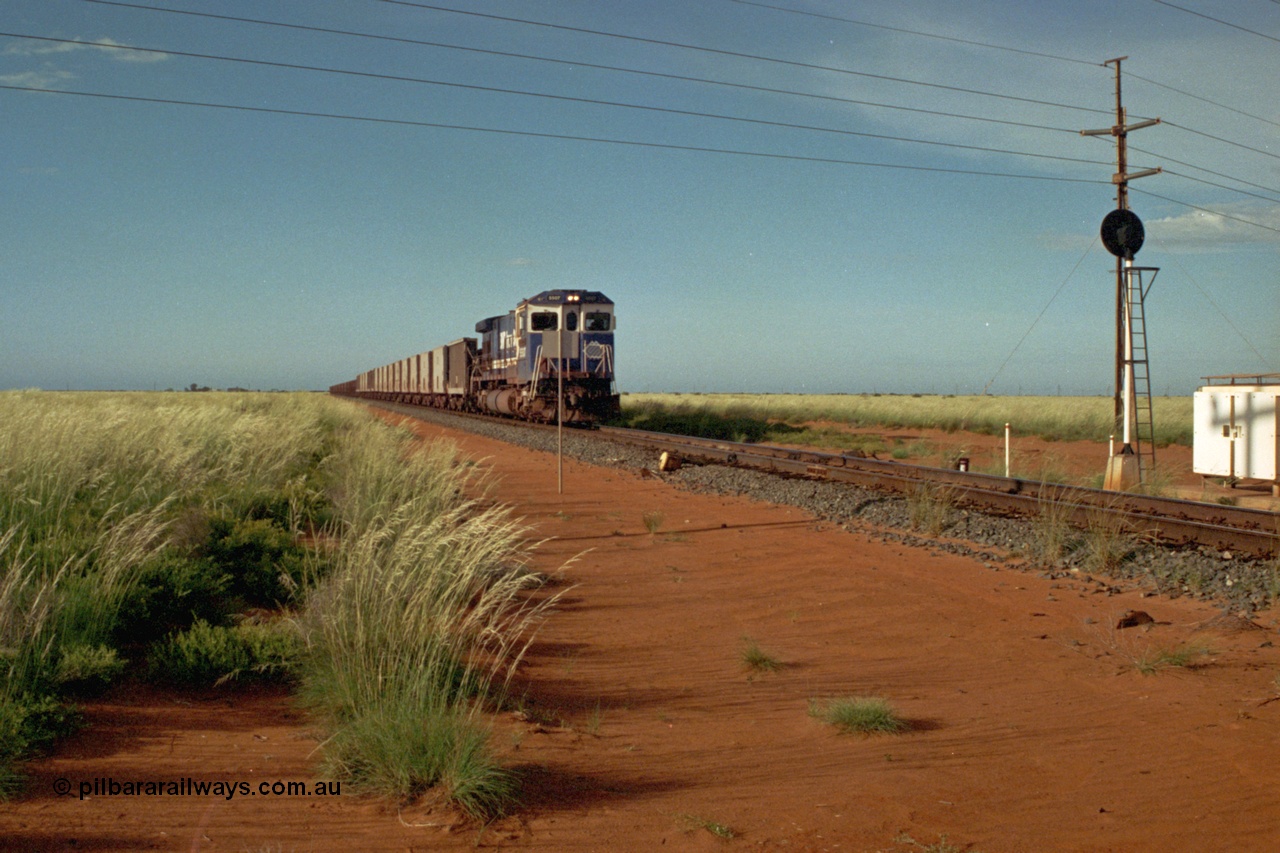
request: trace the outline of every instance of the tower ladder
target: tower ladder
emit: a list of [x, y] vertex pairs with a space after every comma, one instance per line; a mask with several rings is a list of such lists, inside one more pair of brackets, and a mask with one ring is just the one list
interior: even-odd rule
[[[1126, 296], [1130, 304], [1131, 329], [1130, 360], [1132, 366], [1133, 388], [1133, 408], [1134, 449], [1138, 457], [1140, 482], [1145, 482], [1155, 467], [1154, 421], [1145, 322], [1145, 298], [1159, 268], [1129, 266], [1126, 270], [1127, 278]], [[1151, 273], [1144, 284], [1143, 273]]]

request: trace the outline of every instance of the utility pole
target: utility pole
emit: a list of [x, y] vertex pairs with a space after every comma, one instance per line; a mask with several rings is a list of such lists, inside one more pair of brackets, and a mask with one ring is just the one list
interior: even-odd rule
[[[1128, 56], [1107, 60], [1104, 65], [1115, 65], [1115, 100], [1116, 124], [1109, 128], [1080, 131], [1083, 136], [1099, 136], [1110, 135], [1116, 137], [1117, 171], [1111, 178], [1116, 187], [1116, 209], [1129, 210], [1128, 180], [1159, 174], [1163, 170], [1159, 167], [1131, 173], [1127, 172], [1127, 134], [1131, 131], [1153, 126], [1162, 122], [1159, 118], [1144, 120], [1130, 125], [1126, 125], [1126, 112], [1123, 106], [1121, 64]], [[1116, 432], [1124, 432], [1121, 392], [1124, 378], [1125, 346], [1124, 333], [1125, 321], [1124, 298], [1126, 280], [1125, 267], [1133, 262], [1131, 257], [1126, 259], [1116, 256], [1116, 338], [1114, 414]]]
[[[1123, 446], [1120, 454], [1109, 459], [1104, 489], [1126, 490], [1141, 481], [1141, 464], [1134, 447], [1138, 440], [1135, 420], [1137, 409], [1134, 364], [1134, 310], [1133, 275], [1137, 275], [1137, 298], [1140, 302], [1143, 291], [1141, 281], [1142, 270], [1133, 268], [1133, 257], [1142, 242], [1141, 220], [1129, 213], [1128, 181], [1161, 173], [1161, 167], [1128, 172], [1127, 138], [1128, 132], [1160, 124], [1160, 118], [1143, 120], [1129, 125], [1123, 104], [1121, 63], [1126, 57], [1119, 57], [1103, 63], [1115, 66], [1115, 124], [1109, 128], [1080, 131], [1085, 136], [1113, 136], [1116, 140], [1117, 172], [1111, 177], [1116, 189], [1116, 210], [1104, 220], [1104, 242], [1116, 257], [1116, 294], [1115, 299], [1116, 333], [1114, 385], [1114, 431], [1122, 434]], [[1145, 360], [1145, 324], [1141, 332], [1143, 355]], [[1150, 383], [1144, 368], [1144, 382]], [[1148, 396], [1148, 422], [1150, 400]]]

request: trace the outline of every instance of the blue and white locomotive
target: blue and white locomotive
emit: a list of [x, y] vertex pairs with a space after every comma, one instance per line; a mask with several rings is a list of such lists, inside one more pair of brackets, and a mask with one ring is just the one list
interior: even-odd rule
[[589, 423], [611, 419], [619, 414], [619, 398], [614, 386], [614, 303], [601, 292], [578, 290], [549, 290], [521, 302], [514, 310], [478, 322], [475, 329], [480, 338], [465, 338], [360, 374], [356, 379], [330, 387], [333, 394], [468, 411], [477, 411], [547, 422], [556, 420], [558, 395], [564, 395], [564, 423]]

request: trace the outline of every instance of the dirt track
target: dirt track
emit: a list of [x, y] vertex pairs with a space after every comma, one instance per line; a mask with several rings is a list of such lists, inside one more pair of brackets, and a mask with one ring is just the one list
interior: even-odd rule
[[[896, 545], [822, 525], [791, 509], [685, 493], [627, 472], [566, 463], [566, 496], [557, 497], [554, 458], [480, 438], [448, 433], [503, 480], [500, 494], [551, 540], [539, 549], [538, 565], [550, 571], [575, 557], [563, 574], [570, 588], [533, 648], [522, 675], [525, 714], [495, 718], [495, 746], [526, 775], [526, 808], [481, 831], [428, 801], [400, 809], [351, 797], [55, 796], [54, 780], [151, 780], [314, 781], [314, 737], [283, 694], [268, 692], [170, 697], [140, 691], [88, 706], [91, 727], [52, 758], [36, 764], [30, 796], [0, 811], [0, 848], [20, 850], [463, 850], [478, 845], [540, 850], [746, 849], [908, 851], [939, 842], [976, 851], [1268, 850], [1280, 833], [1280, 658], [1274, 609], [1249, 628], [1201, 602], [1150, 598], [1085, 580], [1051, 581], [1001, 565]], [[860, 694], [885, 696], [911, 722], [910, 732], [885, 736], [841, 736], [808, 714], [809, 700]], [[1133, 664], [1149, 650], [1177, 647], [1190, 639], [1214, 649], [1198, 666], [1142, 675]], [[751, 674], [739, 660], [748, 636], [786, 665], [777, 673]], [[1158, 621], [1146, 628], [1115, 629], [1120, 614], [1144, 609]], [[645, 513], [662, 513], [657, 533], [646, 531]], [[736, 836], [725, 842], [710, 831], [721, 826]], [[447, 431], [420, 423], [426, 437]]]

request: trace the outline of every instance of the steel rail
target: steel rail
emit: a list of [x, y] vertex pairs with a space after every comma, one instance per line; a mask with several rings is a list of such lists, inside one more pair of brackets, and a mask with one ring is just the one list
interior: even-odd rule
[[707, 462], [774, 472], [789, 476], [848, 483], [874, 489], [908, 495], [925, 488], [942, 491], [955, 503], [989, 512], [1025, 516], [1038, 515], [1046, 503], [1059, 505], [1070, 522], [1083, 528], [1107, 516], [1120, 521], [1132, 532], [1175, 546], [1196, 545], [1268, 558], [1280, 552], [1280, 513], [1193, 501], [1116, 492], [853, 456], [605, 427], [598, 433], [612, 440], [669, 452], [690, 462]]

